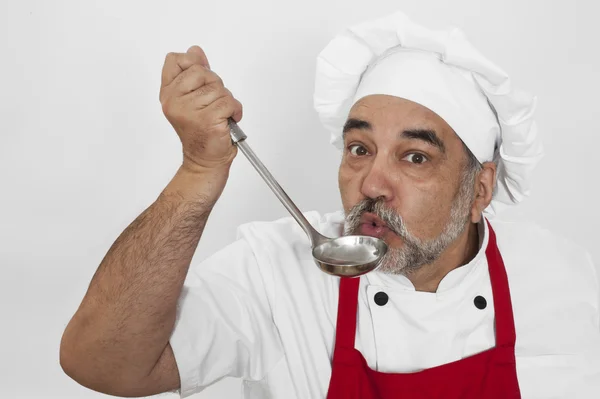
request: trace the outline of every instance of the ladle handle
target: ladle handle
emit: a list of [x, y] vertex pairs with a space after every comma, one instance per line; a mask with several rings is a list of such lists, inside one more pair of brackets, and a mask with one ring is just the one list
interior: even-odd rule
[[247, 136], [233, 119], [229, 118], [230, 134], [233, 142], [242, 152], [262, 177], [267, 184], [294, 218], [298, 222], [309, 237], [312, 247], [325, 238], [313, 228], [301, 212], [290, 198], [248, 145], [245, 140]]

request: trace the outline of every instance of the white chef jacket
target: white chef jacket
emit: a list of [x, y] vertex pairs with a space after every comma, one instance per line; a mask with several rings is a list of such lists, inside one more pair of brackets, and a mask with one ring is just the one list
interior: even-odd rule
[[[180, 299], [175, 327], [170, 339], [181, 378], [180, 397], [188, 397], [226, 376], [241, 377], [243, 398], [313, 399], [326, 397], [331, 374], [338, 301], [339, 278], [325, 274], [314, 264], [307, 236], [292, 218], [288, 217], [272, 222], [254, 222], [239, 227], [236, 241], [190, 269]], [[578, 245], [534, 225], [491, 220], [508, 275], [517, 335], [515, 351], [517, 374], [523, 399], [600, 399], [600, 341], [598, 280], [590, 255]], [[412, 372], [444, 364], [479, 353], [495, 345], [493, 299], [485, 252], [489, 237], [487, 223], [479, 223], [480, 251], [470, 263], [453, 270], [444, 277], [436, 293], [418, 292], [406, 277], [388, 275], [375, 271], [361, 277], [356, 338], [356, 347], [364, 356], [370, 368], [382, 372]], [[304, 215], [324, 235], [334, 237], [342, 235], [344, 214], [340, 211], [323, 215], [310, 211]], [[379, 306], [373, 299], [378, 292], [385, 292], [389, 299], [385, 305]], [[479, 296], [486, 298], [487, 306], [483, 309], [476, 307], [474, 299]]]

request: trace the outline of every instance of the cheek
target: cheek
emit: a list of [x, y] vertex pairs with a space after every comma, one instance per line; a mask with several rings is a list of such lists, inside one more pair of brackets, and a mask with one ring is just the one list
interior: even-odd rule
[[398, 201], [397, 209], [405, 220], [408, 230], [413, 234], [422, 239], [437, 237], [443, 230], [449, 218], [453, 197], [448, 191], [444, 189], [444, 183], [439, 181], [417, 181], [413, 180], [399, 185], [396, 197]]
[[353, 206], [357, 203], [360, 195], [360, 180], [356, 174], [349, 168], [342, 165], [339, 170], [338, 177], [338, 181], [339, 189], [343, 205], [345, 210], [347, 211]]

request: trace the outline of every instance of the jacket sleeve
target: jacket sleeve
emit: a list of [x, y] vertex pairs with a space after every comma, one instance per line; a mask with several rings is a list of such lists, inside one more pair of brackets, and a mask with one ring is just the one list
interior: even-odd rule
[[274, 322], [264, 279], [251, 247], [244, 239], [239, 239], [190, 269], [179, 300], [175, 326], [170, 341], [175, 357], [181, 380], [180, 396], [184, 398], [198, 392], [225, 377], [239, 377], [249, 380], [260, 380], [283, 355], [279, 338]]

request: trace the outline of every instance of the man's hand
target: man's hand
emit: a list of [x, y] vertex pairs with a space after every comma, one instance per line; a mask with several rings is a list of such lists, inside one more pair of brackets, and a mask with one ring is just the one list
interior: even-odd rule
[[192, 171], [228, 167], [237, 154], [237, 147], [232, 144], [228, 123], [229, 116], [238, 123], [242, 117], [242, 105], [223, 84], [222, 79], [211, 70], [205, 52], [199, 46], [193, 46], [185, 53], [169, 53], [166, 58], [162, 73], [160, 100], [164, 114], [177, 133], [182, 143], [184, 156], [183, 167]]

